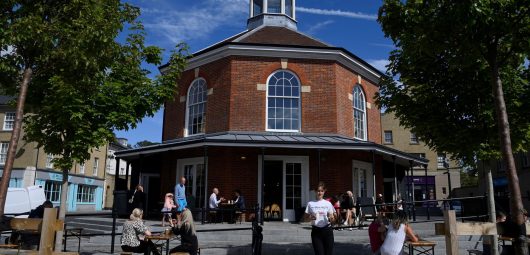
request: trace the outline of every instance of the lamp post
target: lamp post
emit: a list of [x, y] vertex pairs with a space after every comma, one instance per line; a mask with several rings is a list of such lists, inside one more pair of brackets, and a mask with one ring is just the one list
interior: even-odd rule
[[[448, 199], [450, 196], [452, 200], [451, 193], [452, 189], [451, 186], [451, 182], [450, 171], [449, 164], [446, 159], [445, 161], [444, 159], [444, 168], [446, 168], [446, 172], [442, 173], [445, 174], [447, 174], [448, 182]], [[450, 200], [449, 205], [449, 209], [452, 210], [452, 203]]]

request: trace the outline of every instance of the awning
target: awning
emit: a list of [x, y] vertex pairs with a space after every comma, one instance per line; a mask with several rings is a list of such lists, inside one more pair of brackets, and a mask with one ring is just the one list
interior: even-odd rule
[[416, 165], [423, 165], [428, 163], [427, 159], [418, 157], [395, 149], [371, 142], [357, 140], [339, 135], [334, 135], [291, 133], [272, 133], [268, 132], [260, 133], [234, 132], [219, 133], [200, 135], [165, 141], [164, 143], [140, 148], [119, 151], [115, 152], [115, 156], [125, 160], [135, 159], [140, 157], [140, 155], [146, 156], [159, 153], [207, 146], [210, 147], [243, 147], [266, 148], [314, 149], [339, 150], [372, 151], [377, 154], [384, 156], [385, 160], [392, 160], [392, 156], [396, 156], [396, 163], [403, 165], [409, 165], [409, 161]]

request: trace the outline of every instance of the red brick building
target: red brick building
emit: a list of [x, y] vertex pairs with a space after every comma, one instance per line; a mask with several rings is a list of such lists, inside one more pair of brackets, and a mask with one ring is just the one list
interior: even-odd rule
[[[196, 198], [195, 207], [204, 207], [213, 188], [218, 187], [222, 196], [231, 198], [233, 189], [241, 189], [249, 207], [257, 203], [266, 205], [280, 204], [282, 220], [295, 220], [295, 209], [302, 208], [313, 196], [312, 191], [320, 179], [328, 184], [328, 194], [335, 195], [351, 189], [356, 197], [372, 197], [374, 192], [382, 193], [385, 188], [395, 190], [395, 185], [383, 185], [384, 178], [395, 178], [395, 183], [401, 180], [412, 164], [425, 164], [424, 160], [382, 145], [380, 111], [375, 104], [374, 99], [382, 73], [344, 48], [330, 46], [297, 31], [294, 1], [250, 0], [250, 17], [246, 31], [193, 54], [181, 79], [175, 99], [165, 104], [162, 144], [120, 152], [115, 155], [134, 164], [131, 182], [144, 184], [149, 197], [148, 207], [157, 211], [164, 192], [171, 192], [179, 176], [186, 176], [188, 180], [187, 189]], [[390, 202], [394, 197], [386, 197]]]

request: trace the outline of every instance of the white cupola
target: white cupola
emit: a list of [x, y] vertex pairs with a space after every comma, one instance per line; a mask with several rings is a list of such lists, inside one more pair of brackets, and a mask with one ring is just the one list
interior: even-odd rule
[[250, 30], [262, 26], [274, 26], [287, 27], [296, 30], [297, 28], [296, 15], [295, 4], [295, 0], [250, 0], [250, 17], [247, 22], [247, 29]]

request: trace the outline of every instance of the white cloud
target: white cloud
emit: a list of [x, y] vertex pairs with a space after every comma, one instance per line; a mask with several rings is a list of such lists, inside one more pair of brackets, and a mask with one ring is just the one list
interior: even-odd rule
[[385, 59], [377, 59], [375, 60], [368, 60], [367, 62], [374, 67], [379, 70], [383, 72], [386, 72], [387, 69], [386, 66], [387, 65], [390, 63], [389, 60]]
[[184, 41], [206, 37], [218, 27], [234, 24], [240, 25], [245, 23], [237, 22], [242, 18], [246, 19], [248, 11], [247, 5], [241, 4], [247, 2], [244, 0], [209, 0], [204, 3], [185, 10], [168, 10], [152, 8], [141, 8], [145, 21], [144, 23], [145, 27], [156, 34], [167, 38], [172, 43], [176, 43]]
[[397, 48], [392, 44], [389, 44], [377, 43], [371, 43], [371, 45], [381, 47], [393, 49]]
[[300, 12], [314, 14], [325, 15], [338, 16], [351, 18], [362, 19], [371, 20], [375, 20], [377, 19], [377, 15], [373, 14], [366, 14], [358, 12], [353, 12], [338, 10], [333, 10], [319, 9], [313, 8], [297, 7], [296, 11]]
[[326, 21], [320, 22], [310, 27], [306, 32], [308, 34], [314, 34], [321, 29], [335, 22], [332, 20], [328, 20]]

